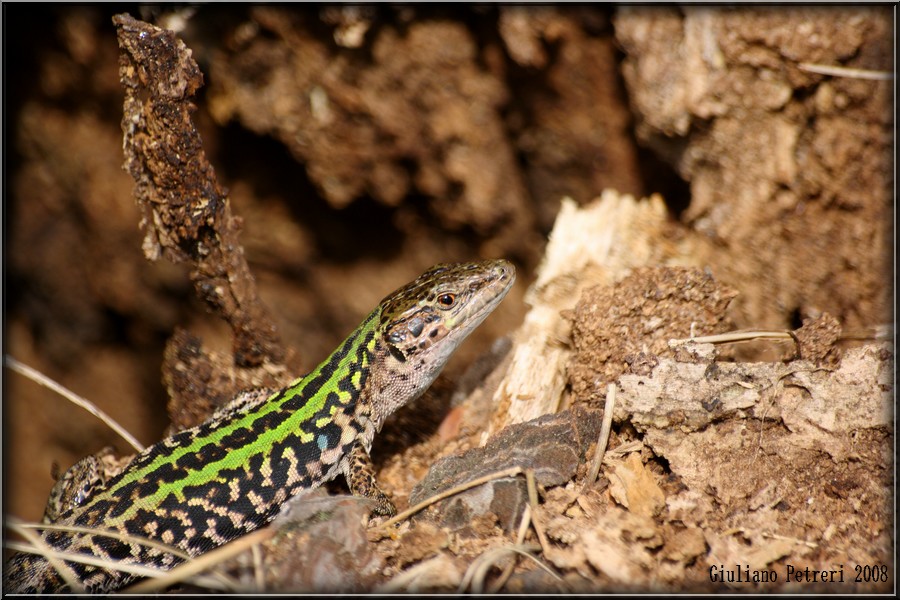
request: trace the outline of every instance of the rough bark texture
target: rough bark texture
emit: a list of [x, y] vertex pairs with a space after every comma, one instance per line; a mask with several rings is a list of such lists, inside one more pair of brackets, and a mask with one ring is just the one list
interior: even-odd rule
[[122, 121], [124, 137], [125, 169], [135, 181], [135, 198], [142, 212], [141, 226], [145, 233], [143, 248], [146, 259], [154, 261], [162, 254], [175, 263], [188, 262], [192, 265], [191, 277], [200, 298], [233, 328], [234, 361], [240, 366], [254, 367], [267, 360], [280, 365], [285, 353], [267, 310], [261, 303], [239, 239], [241, 220], [232, 217], [229, 200], [219, 184], [192, 119], [194, 95], [203, 84], [203, 77], [185, 44], [171, 32], [124, 15], [115, 16], [120, 50], [120, 77], [126, 92]]

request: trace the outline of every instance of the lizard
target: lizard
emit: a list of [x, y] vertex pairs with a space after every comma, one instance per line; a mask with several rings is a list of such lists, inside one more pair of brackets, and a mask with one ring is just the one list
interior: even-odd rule
[[[269, 523], [289, 500], [343, 474], [352, 494], [373, 500], [373, 515], [395, 515], [393, 501], [378, 487], [369, 453], [374, 438], [390, 413], [422, 395], [463, 340], [498, 306], [515, 281], [515, 266], [503, 259], [466, 263], [436, 265], [411, 282], [385, 297], [351, 334], [315, 369], [279, 390], [256, 391], [238, 396], [200, 425], [171, 435], [140, 452], [121, 472], [93, 490], [69, 494], [73, 505], [53, 512], [55, 523], [85, 528], [77, 532], [44, 530], [39, 538], [50, 549], [167, 570]], [[47, 559], [36, 553], [18, 552], [7, 564], [4, 589], [8, 592], [74, 592]], [[99, 566], [67, 561], [75, 580], [87, 593], [113, 592], [138, 578], [133, 574]], [[175, 548], [178, 552], [128, 541], [123, 534], [147, 538]]]

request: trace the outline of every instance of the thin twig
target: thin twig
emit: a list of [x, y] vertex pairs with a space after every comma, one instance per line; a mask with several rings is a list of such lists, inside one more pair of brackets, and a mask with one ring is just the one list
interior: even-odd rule
[[143, 451], [144, 447], [139, 441], [107, 414], [98, 408], [94, 404], [64, 387], [38, 371], [20, 362], [9, 355], [5, 355], [5, 362], [8, 367], [37, 383], [56, 392], [75, 404], [83, 408], [100, 419], [124, 439], [139, 452]]
[[516, 553], [526, 557], [533, 561], [540, 567], [558, 580], [563, 581], [561, 576], [531, 553], [539, 548], [528, 544], [527, 546], [506, 546], [494, 548], [483, 553], [468, 569], [458, 590], [461, 594], [472, 583], [472, 593], [481, 593], [485, 576], [488, 570], [498, 561], [511, 553]]
[[799, 63], [797, 67], [801, 70], [813, 73], [831, 76], [871, 80], [890, 80], [894, 78], [892, 73], [885, 71], [880, 71], [830, 65], [807, 63]]
[[523, 468], [516, 466], [507, 469], [489, 474], [458, 485], [429, 498], [402, 512], [381, 524], [376, 528], [386, 528], [399, 522], [435, 503], [446, 498], [466, 490], [496, 479], [500, 479], [514, 476], [523, 473]]
[[[54, 569], [59, 574], [74, 593], [83, 593], [84, 589], [72, 569], [56, 556], [54, 550], [50, 547], [34, 532], [22, 526], [21, 521], [14, 517], [7, 517], [6, 526], [18, 533], [33, 545], [31, 552], [43, 556]], [[15, 545], [20, 545], [15, 542], [10, 542]], [[28, 548], [26, 544], [21, 545]]]
[[[32, 545], [14, 541], [5, 541], [3, 546], [14, 551], [40, 555], [49, 561], [53, 558], [58, 560], [100, 567], [107, 570], [118, 571], [142, 577], [158, 577], [169, 572], [163, 570], [139, 564], [108, 560], [88, 554], [63, 552], [50, 549], [46, 552], [36, 550]], [[228, 589], [228, 586], [223, 586], [220, 580], [214, 577], [196, 577], [189, 580], [193, 584], [214, 589]]]
[[123, 593], [146, 593], [157, 592], [169, 586], [187, 579], [215, 566], [231, 558], [253, 546], [274, 536], [275, 528], [267, 527], [253, 532], [180, 565], [164, 574], [153, 579], [140, 582], [125, 589]]
[[579, 496], [584, 495], [589, 488], [593, 485], [597, 478], [608, 443], [612, 420], [613, 411], [615, 403], [616, 389], [615, 384], [608, 384], [603, 420], [594, 455], [591, 466], [580, 493]]
[[[124, 542], [158, 550], [184, 560], [191, 560], [191, 556], [180, 549], [152, 539], [125, 533], [110, 529], [103, 529], [70, 525], [24, 522], [13, 516], [7, 516], [6, 525], [31, 540], [29, 536], [35, 534], [21, 530], [38, 529], [48, 531], [58, 531], [76, 534], [83, 534], [120, 540]], [[234, 580], [222, 574], [214, 573], [209, 577], [219, 580], [217, 584], [205, 585], [215, 589], [235, 589], [237, 585]], [[129, 571], [121, 566], [123, 562], [107, 560], [98, 557], [97, 560], [104, 561], [98, 565], [111, 570]], [[38, 554], [45, 554], [38, 548], [17, 545], [17, 550]], [[204, 577], [202, 581], [206, 582], [210, 578]], [[206, 584], [195, 581], [200, 585]], [[85, 556], [80, 554], [76, 556]], [[167, 571], [158, 571], [164, 573]], [[152, 574], [147, 576], [156, 576]]]
[[794, 339], [788, 331], [768, 330], [763, 330], [757, 331], [745, 330], [719, 334], [668, 340], [669, 346], [680, 345], [688, 342], [703, 343], [726, 343], [755, 340], [756, 339]]
[[529, 501], [531, 508], [531, 523], [537, 535], [543, 553], [546, 555], [550, 546], [542, 526], [539, 521], [537, 511], [538, 507], [537, 488], [533, 469], [527, 469], [525, 472], [527, 488], [529, 495]]
[[[152, 539], [123, 533], [116, 530], [77, 526], [72, 525], [20, 522], [19, 527], [30, 529], [39, 529], [47, 531], [60, 531], [70, 533], [77, 533], [111, 538], [159, 550], [185, 560], [189, 559], [190, 555], [177, 548]], [[7, 519], [14, 519], [18, 521], [14, 516]]]
[[[516, 538], [516, 546], [522, 546], [530, 524], [532, 511], [530, 503], [525, 506]], [[501, 574], [488, 591], [489, 594], [497, 594], [504, 586], [514, 570], [516, 563], [515, 556], [513, 559], [504, 569]]]

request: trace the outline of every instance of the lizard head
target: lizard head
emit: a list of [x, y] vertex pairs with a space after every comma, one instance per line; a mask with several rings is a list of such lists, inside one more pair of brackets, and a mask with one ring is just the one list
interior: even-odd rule
[[381, 364], [372, 382], [376, 412], [383, 416], [421, 394], [434, 380], [458, 346], [498, 305], [508, 292], [515, 280], [515, 268], [509, 261], [499, 259], [467, 263], [436, 265], [411, 282], [386, 297], [381, 303], [379, 357]]
[[459, 343], [487, 317], [505, 296], [515, 279], [515, 268], [506, 260], [500, 259], [457, 264], [442, 264], [434, 266], [410, 283], [386, 297], [382, 302], [381, 331], [389, 352], [400, 363], [411, 361], [426, 364], [437, 362], [440, 368]]

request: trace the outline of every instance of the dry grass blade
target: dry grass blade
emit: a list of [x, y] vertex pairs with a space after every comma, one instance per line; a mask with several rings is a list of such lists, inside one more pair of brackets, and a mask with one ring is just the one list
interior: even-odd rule
[[[158, 569], [137, 564], [125, 564], [100, 558], [93, 555], [77, 553], [69, 553], [50, 549], [42, 550], [31, 545], [13, 541], [4, 542], [4, 547], [8, 548], [17, 552], [22, 552], [40, 555], [48, 560], [65, 561], [96, 566], [106, 569], [142, 576], [153, 576], [166, 572]], [[75, 581], [75, 589], [82, 589], [79, 583]]]
[[[55, 552], [35, 533], [26, 528], [20, 520], [14, 517], [7, 517], [6, 526], [19, 534], [32, 544], [32, 546], [21, 544], [22, 548], [18, 550], [42, 555], [48, 562], [59, 574], [74, 593], [83, 593], [84, 589], [81, 585], [73, 571], [61, 560], [55, 556]], [[13, 546], [7, 546], [10, 547], [19, 546], [19, 544], [12, 542]]]
[[[95, 557], [87, 557], [93, 560], [80, 560], [79, 558], [89, 556], [81, 554], [69, 555], [46, 546], [47, 552], [41, 550], [43, 543], [35, 543], [31, 536], [38, 537], [29, 530], [37, 529], [77, 533], [106, 537], [159, 550], [185, 560], [190, 560], [191, 556], [177, 548], [158, 541], [117, 531], [69, 525], [22, 522], [18, 519], [10, 516], [7, 520], [7, 526], [21, 534], [35, 545], [30, 546], [13, 542], [6, 545], [16, 550], [45, 556], [49, 562], [53, 562], [52, 556], [74, 556], [78, 558], [66, 559], [72, 562], [78, 562], [148, 577], [157, 577], [168, 572], [150, 567], [142, 567], [151, 570], [146, 572], [133, 568], [139, 566]], [[226, 576], [214, 573], [213, 576], [193, 579], [193, 583], [214, 589], [237, 589], [238, 584]]]
[[[378, 527], [385, 528], [403, 520], [432, 504], [458, 493], [493, 480], [525, 474], [529, 497], [529, 503], [526, 507], [519, 527], [516, 545], [496, 549], [487, 552], [479, 558], [481, 566], [474, 570], [479, 561], [470, 566], [460, 586], [459, 591], [464, 591], [475, 578], [476, 583], [472, 591], [479, 594], [483, 588], [484, 577], [491, 566], [511, 552], [525, 555], [535, 561], [543, 568], [559, 579], [558, 575], [527, 551], [545, 549], [548, 543], [542, 529], [533, 519], [533, 513], [537, 505], [537, 489], [533, 471], [516, 466], [480, 477], [456, 486], [429, 498], [392, 518]], [[533, 525], [540, 541], [540, 546], [522, 546], [529, 525]], [[492, 587], [494, 593], [502, 588], [515, 566], [514, 562], [505, 568], [499, 579]], [[400, 584], [395, 581], [395, 586]]]
[[86, 399], [65, 388], [61, 385], [34, 369], [18, 361], [7, 354], [4, 361], [8, 367], [37, 383], [54, 391], [75, 404], [83, 408], [100, 419], [124, 439], [139, 452], [144, 451], [144, 446], [126, 430], [108, 415]]
[[429, 498], [410, 508], [400, 513], [378, 526], [378, 528], [385, 528], [395, 524], [403, 520], [429, 506], [443, 499], [469, 489], [496, 479], [500, 479], [517, 475], [523, 473], [523, 468], [516, 466], [480, 477], [456, 486]]
[[838, 77], [842, 77], [871, 80], [890, 80], [894, 78], [893, 74], [889, 72], [854, 68], [832, 65], [828, 65], [809, 63], [800, 63], [797, 67], [801, 70], [813, 73]]
[[[531, 504], [527, 504], [523, 512], [522, 519], [517, 533], [516, 542], [516, 546], [522, 546], [528, 529], [531, 522], [532, 508]], [[495, 594], [501, 590], [508, 580], [516, 564], [515, 558], [513, 561], [508, 564], [499, 577], [494, 583], [488, 593]]]
[[254, 579], [257, 592], [262, 592], [265, 587], [265, 583], [262, 560], [262, 553], [259, 544], [254, 544], [251, 548], [252, 556]]
[[445, 557], [441, 555], [437, 555], [402, 572], [388, 581], [371, 591], [375, 594], [384, 594], [397, 593], [407, 591], [415, 591], [409, 589], [416, 581], [425, 578], [427, 579], [428, 575], [434, 572], [440, 572], [442, 575], [447, 570]]
[[765, 427], [765, 422], [770, 409], [775, 405], [779, 387], [784, 385], [784, 380], [796, 373], [805, 372], [829, 371], [829, 369], [820, 367], [812, 369], [798, 368], [793, 368], [778, 376], [772, 384], [762, 389], [771, 389], [771, 397], [769, 402], [766, 406], [759, 419], [760, 425], [756, 451], [753, 458], [750, 462], [751, 467], [755, 463], [763, 450], [763, 434]]
[[767, 533], [764, 532], [762, 535], [765, 538], [769, 538], [778, 540], [787, 541], [801, 545], [803, 545], [813, 549], [820, 547], [817, 543], [804, 540], [793, 537], [784, 536], [779, 534]]
[[[13, 541], [4, 542], [4, 547], [20, 552], [40, 554], [50, 562], [51, 559], [94, 566], [109, 570], [131, 574], [141, 577], [159, 577], [169, 572], [138, 564], [125, 563], [103, 559], [89, 554], [73, 553], [52, 550], [40, 551], [29, 545]], [[213, 589], [228, 589], [232, 586], [223, 586], [219, 579], [211, 577], [197, 577], [190, 580], [194, 584]], [[74, 589], [82, 589], [76, 581]]]
[[875, 325], [855, 330], [844, 330], [840, 337], [841, 340], [860, 340], [867, 341], [871, 340], [880, 341], [893, 341], [894, 337], [894, 328], [892, 324], [883, 324], [879, 325]]
[[532, 552], [539, 550], [539, 546], [528, 545], [524, 546], [511, 545], [491, 549], [482, 554], [472, 563], [464, 576], [457, 592], [462, 593], [471, 585], [471, 592], [477, 594], [482, 592], [484, 588], [484, 581], [489, 570], [499, 561], [511, 554], [519, 554], [532, 560], [541, 568], [562, 582], [561, 577], [551, 568], [539, 560]]
[[701, 343], [711, 343], [715, 344], [748, 341], [759, 339], [794, 339], [793, 335], [789, 332], [785, 331], [771, 330], [762, 330], [758, 331], [744, 330], [712, 335], [669, 340], [669, 347], [690, 342]]
[[154, 548], [186, 560], [191, 559], [189, 555], [177, 548], [152, 539], [122, 533], [115, 530], [109, 530], [87, 527], [58, 524], [30, 523], [20, 522], [18, 526], [28, 529], [36, 529], [57, 531], [61, 531], [71, 533], [80, 533], [106, 537], [140, 545], [150, 548]]
[[584, 495], [589, 488], [593, 485], [596, 480], [607, 448], [611, 426], [613, 411], [615, 403], [616, 387], [614, 384], [608, 384], [607, 393], [605, 402], [603, 420], [594, 455], [590, 469], [583, 486], [579, 495]]
[[539, 521], [537, 511], [538, 505], [537, 488], [533, 469], [528, 469], [525, 473], [531, 511], [531, 523], [536, 533], [543, 552], [546, 553], [549, 547], [549, 542]]
[[256, 531], [204, 554], [169, 571], [164, 572], [153, 579], [140, 582], [123, 590], [126, 593], [153, 593], [158, 592], [171, 585], [191, 579], [203, 571], [210, 569], [239, 554], [259, 543], [271, 538], [275, 533], [274, 528], [268, 527]]

